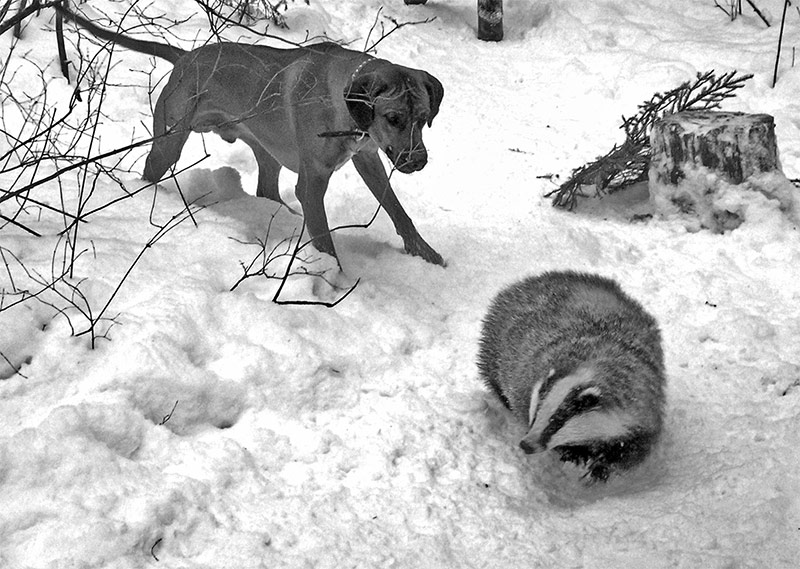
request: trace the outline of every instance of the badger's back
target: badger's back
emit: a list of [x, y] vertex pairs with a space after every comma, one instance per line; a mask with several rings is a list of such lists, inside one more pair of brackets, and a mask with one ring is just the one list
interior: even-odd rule
[[[493, 301], [484, 320], [478, 356], [478, 366], [482, 378], [519, 419], [529, 424], [531, 430], [522, 443], [528, 452], [535, 452], [562, 443], [568, 457], [600, 450], [602, 441], [618, 440], [618, 448], [604, 447], [611, 460], [624, 467], [640, 462], [660, 433], [664, 400], [663, 355], [657, 322], [614, 281], [597, 275], [567, 271], [546, 273], [525, 279], [502, 290]], [[603, 392], [603, 400], [596, 407], [583, 409], [574, 402], [575, 390]], [[525, 441], [534, 441], [528, 450]]]
[[[521, 358], [529, 361], [534, 354], [544, 357], [565, 342], [572, 342], [581, 337], [612, 337], [640, 352], [656, 367], [662, 367], [663, 363], [658, 326], [654, 319], [646, 313], [639, 303], [624, 293], [615, 281], [594, 274], [564, 271], [528, 277], [503, 289], [492, 302], [484, 320], [478, 355], [478, 366], [483, 378], [493, 390], [505, 392], [503, 378], [513, 376]], [[567, 350], [566, 357], [570, 360], [587, 354], [576, 345], [576, 350]], [[569, 362], [565, 360], [560, 367]]]

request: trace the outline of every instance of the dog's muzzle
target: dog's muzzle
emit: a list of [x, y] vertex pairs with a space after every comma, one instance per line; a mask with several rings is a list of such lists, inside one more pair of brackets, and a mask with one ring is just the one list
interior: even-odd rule
[[427, 152], [425, 148], [420, 148], [413, 150], [409, 150], [403, 151], [395, 155], [393, 148], [389, 147], [387, 150], [387, 154], [395, 166], [400, 172], [408, 174], [421, 170], [427, 164], [428, 158]]

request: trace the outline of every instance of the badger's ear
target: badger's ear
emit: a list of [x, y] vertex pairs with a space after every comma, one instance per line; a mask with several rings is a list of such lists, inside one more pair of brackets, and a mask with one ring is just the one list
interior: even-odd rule
[[441, 102], [443, 98], [444, 92], [443, 86], [440, 81], [430, 74], [424, 71], [423, 83], [428, 93], [430, 108], [430, 114], [427, 123], [430, 128], [433, 118], [438, 114]]
[[367, 131], [371, 125], [374, 119], [374, 109], [373, 94], [375, 91], [375, 79], [374, 74], [363, 74], [356, 78], [347, 85], [344, 90], [344, 99], [349, 113], [360, 130]]

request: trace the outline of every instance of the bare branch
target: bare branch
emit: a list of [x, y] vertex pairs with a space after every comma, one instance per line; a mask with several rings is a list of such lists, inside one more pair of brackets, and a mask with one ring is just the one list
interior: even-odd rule
[[[5, 21], [0, 21], [0, 35], [13, 28], [32, 15], [43, 8], [52, 7], [61, 3], [64, 0], [54, 0], [42, 3], [38, 0], [34, 0], [29, 6], [23, 6], [21, 10], [14, 16]], [[8, 4], [3, 9], [4, 13], [8, 11]]]
[[[396, 19], [389, 16], [384, 16], [393, 26], [387, 31], [383, 22], [380, 22], [380, 18], [383, 7], [380, 7], [376, 13], [375, 19], [369, 31], [365, 40], [364, 53], [375, 52], [377, 46], [388, 37], [403, 27], [426, 24], [430, 23], [436, 20], [436, 16], [431, 17], [423, 20], [404, 22], [398, 22]], [[370, 45], [369, 41], [373, 33], [380, 26], [381, 35], [375, 42]]]
[[[195, 0], [196, 3], [206, 15], [210, 27], [213, 34], [218, 40], [222, 39], [221, 35], [225, 29], [230, 26], [240, 27], [257, 36], [278, 41], [296, 47], [302, 47], [305, 42], [299, 43], [292, 41], [280, 36], [268, 33], [266, 30], [262, 32], [250, 26], [244, 25], [241, 16], [238, 21], [221, 13], [218, 7], [212, 5], [210, 0]], [[225, 4], [222, 2], [218, 2], [218, 5]], [[276, 10], [273, 13], [279, 16]]]

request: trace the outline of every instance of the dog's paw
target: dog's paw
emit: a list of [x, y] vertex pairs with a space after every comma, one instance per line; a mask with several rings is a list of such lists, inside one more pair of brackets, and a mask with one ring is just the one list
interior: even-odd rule
[[322, 275], [314, 279], [312, 286], [312, 293], [322, 304], [333, 304], [337, 303], [351, 292], [358, 285], [358, 280], [351, 280], [340, 268], [339, 270]]
[[416, 237], [405, 240], [404, 243], [406, 253], [420, 257], [427, 262], [441, 266], [446, 268], [446, 263], [440, 254], [438, 253], [431, 247], [420, 237], [416, 235]]

